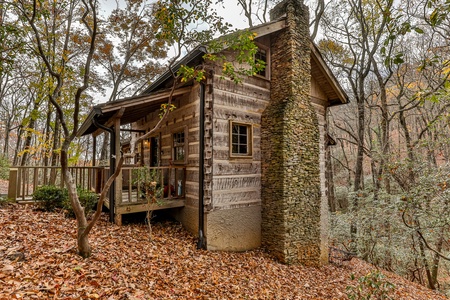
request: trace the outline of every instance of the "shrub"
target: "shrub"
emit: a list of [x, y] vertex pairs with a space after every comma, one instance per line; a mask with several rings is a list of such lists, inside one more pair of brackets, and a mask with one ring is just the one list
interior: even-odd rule
[[14, 203], [14, 200], [12, 199], [10, 199], [7, 197], [0, 196], [0, 207], [5, 206], [9, 204]]
[[[88, 216], [95, 210], [97, 201], [98, 199], [97, 194], [91, 191], [79, 188], [77, 188], [77, 192], [79, 197], [80, 204], [85, 208], [85, 215]], [[64, 201], [63, 206], [64, 208], [67, 212], [68, 216], [74, 218], [75, 216], [71, 203], [69, 198], [67, 197]]]
[[[386, 299], [392, 299], [389, 295], [396, 286], [388, 281], [386, 281], [385, 277], [381, 272], [377, 270], [369, 273], [366, 275], [359, 278], [357, 286], [347, 286], [347, 296], [352, 300], [360, 300], [377, 299], [381, 300]], [[355, 279], [353, 273], [351, 280]]]
[[0, 179], [8, 180], [9, 178], [9, 162], [7, 157], [5, 156], [0, 156]]
[[62, 188], [51, 185], [45, 185], [37, 188], [32, 195], [32, 199], [35, 201], [40, 202], [42, 209], [46, 211], [53, 211], [64, 207], [63, 203], [68, 197], [67, 190]]
[[[69, 198], [67, 189], [49, 185], [47, 186], [42, 186], [36, 189], [32, 196], [34, 201], [40, 202], [42, 209], [46, 211], [53, 211], [57, 209], [64, 209], [67, 211], [67, 215], [71, 217], [75, 217], [75, 215]], [[77, 188], [77, 192], [79, 197], [80, 204], [85, 208], [85, 215], [88, 216], [95, 208], [97, 201], [97, 194], [88, 190]]]

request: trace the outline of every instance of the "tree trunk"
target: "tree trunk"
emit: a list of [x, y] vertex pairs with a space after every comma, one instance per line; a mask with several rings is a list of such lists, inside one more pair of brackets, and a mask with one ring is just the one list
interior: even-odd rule
[[3, 155], [9, 160], [9, 137], [11, 129], [11, 118], [8, 118], [7, 123], [6, 121], [5, 134], [5, 141]]
[[19, 149], [21, 148], [21, 144], [22, 140], [21, 137], [23, 133], [23, 130], [21, 124], [18, 129], [16, 145], [14, 153], [13, 165], [15, 165], [15, 166], [19, 164], [19, 158], [18, 153], [19, 155]]
[[426, 259], [425, 248], [423, 241], [419, 236], [418, 242], [419, 241], [420, 254], [423, 262], [427, 278], [428, 283], [428, 287], [433, 290], [435, 290], [436, 289], [432, 274], [431, 273], [427, 258]]
[[[57, 166], [58, 158], [58, 154], [56, 150], [59, 148], [60, 144], [59, 139], [60, 141], [60, 131], [61, 133], [60, 126], [60, 120], [56, 115], [55, 121], [53, 137], [53, 144], [51, 154], [52, 152], [51, 159], [51, 166]], [[55, 184], [57, 176], [57, 174], [56, 169], [52, 168], [50, 174], [50, 181], [49, 179], [50, 184]], [[63, 172], [62, 168], [60, 172]]]
[[[32, 135], [30, 132], [26, 132], [26, 136], [24, 146], [23, 150], [24, 149], [25, 150], [21, 159], [20, 167], [21, 166], [25, 166], [29, 155], [29, 152], [31, 147], [32, 139]], [[33, 116], [30, 119], [30, 121], [27, 127], [27, 129], [31, 129], [31, 130], [35, 128], [35, 120]], [[35, 101], [35, 105], [33, 110], [34, 112], [37, 108], [37, 104]]]

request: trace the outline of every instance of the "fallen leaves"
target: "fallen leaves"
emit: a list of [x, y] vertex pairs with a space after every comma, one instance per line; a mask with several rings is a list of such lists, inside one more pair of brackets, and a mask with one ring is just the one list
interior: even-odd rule
[[[120, 227], [110, 224], [104, 218], [95, 226], [90, 239], [94, 254], [86, 260], [76, 254], [75, 220], [65, 218], [61, 213], [47, 213], [35, 211], [29, 206], [11, 205], [0, 208], [0, 299], [154, 299], [346, 299], [346, 287], [356, 283], [350, 280], [351, 273], [357, 278], [368, 273], [374, 267], [357, 259], [344, 263], [342, 267], [330, 265], [319, 268], [283, 265], [273, 260], [265, 251], [259, 250], [238, 253], [197, 250], [195, 238], [184, 230], [178, 223], [165, 222], [153, 225], [153, 240], [149, 242], [146, 225], [140, 224], [131, 224]], [[396, 285], [394, 299], [446, 299], [445, 297], [418, 285], [410, 283], [398, 276], [385, 272], [388, 280]]]

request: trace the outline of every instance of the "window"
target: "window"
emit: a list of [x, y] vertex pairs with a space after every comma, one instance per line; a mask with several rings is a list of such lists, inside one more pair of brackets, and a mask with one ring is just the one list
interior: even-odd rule
[[173, 161], [176, 162], [184, 162], [185, 160], [185, 135], [184, 131], [179, 131], [181, 132], [174, 133], [173, 136]]
[[262, 77], [267, 77], [267, 68], [269, 67], [267, 61], [267, 52], [265, 49], [259, 48], [256, 54], [255, 55], [255, 64], [260, 64], [262, 60], [262, 63], [263, 61], [265, 65], [264, 69], [261, 70], [257, 72], [257, 75], [264, 76]]
[[251, 125], [231, 122], [231, 131], [230, 135], [231, 139], [230, 143], [231, 147], [231, 156], [240, 157], [247, 157], [252, 155], [251, 146], [251, 129], [252, 129]]

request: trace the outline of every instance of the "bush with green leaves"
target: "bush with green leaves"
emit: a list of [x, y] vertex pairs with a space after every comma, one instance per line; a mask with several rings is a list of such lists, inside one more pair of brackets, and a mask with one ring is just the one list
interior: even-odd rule
[[0, 156], [0, 179], [4, 179], [5, 180], [9, 179], [9, 162], [7, 157], [5, 156]]
[[[79, 197], [80, 204], [85, 208], [85, 215], [88, 216], [96, 209], [96, 205], [98, 200], [98, 195], [95, 193], [91, 191], [79, 188], [77, 188], [77, 192]], [[63, 205], [63, 208], [66, 210], [69, 217], [75, 217], [75, 214], [73, 210], [72, 205], [69, 198], [64, 199]]]
[[43, 210], [48, 211], [55, 211], [56, 209], [60, 209], [64, 207], [64, 203], [68, 197], [67, 190], [53, 185], [45, 185], [37, 188], [32, 195], [32, 199], [40, 205]]
[[[373, 185], [366, 184], [363, 190], [348, 193], [349, 209], [331, 214], [331, 222], [330, 241], [333, 246], [357, 252], [359, 257], [377, 266], [396, 273], [420, 284], [449, 293], [449, 288], [445, 279], [450, 274], [449, 249], [447, 242], [450, 238], [450, 165], [444, 165], [437, 167], [431, 167], [427, 164], [418, 164], [413, 168], [401, 165], [395, 169], [397, 180], [390, 180], [390, 187], [389, 191], [382, 187], [376, 191]], [[408, 173], [414, 174], [414, 182], [407, 182]], [[352, 226], [356, 229], [352, 233]], [[436, 250], [441, 256], [437, 255]]]
[[[75, 216], [70, 200], [68, 196], [68, 192], [66, 188], [62, 188], [51, 185], [46, 185], [37, 188], [33, 194], [33, 200], [38, 202], [41, 206], [43, 210], [48, 211], [54, 211], [57, 209], [65, 209], [69, 217], [75, 217]], [[77, 192], [79, 197], [80, 204], [85, 208], [85, 215], [88, 216], [95, 208], [98, 199], [97, 194], [88, 190], [77, 188]]]
[[[347, 286], [347, 295], [350, 300], [364, 300], [375, 299], [379, 300], [390, 299], [394, 299], [390, 295], [396, 286], [390, 282], [386, 280], [386, 278], [380, 271], [376, 270], [368, 273], [368, 274], [359, 278], [357, 286]], [[355, 280], [353, 273], [351, 279]]]

